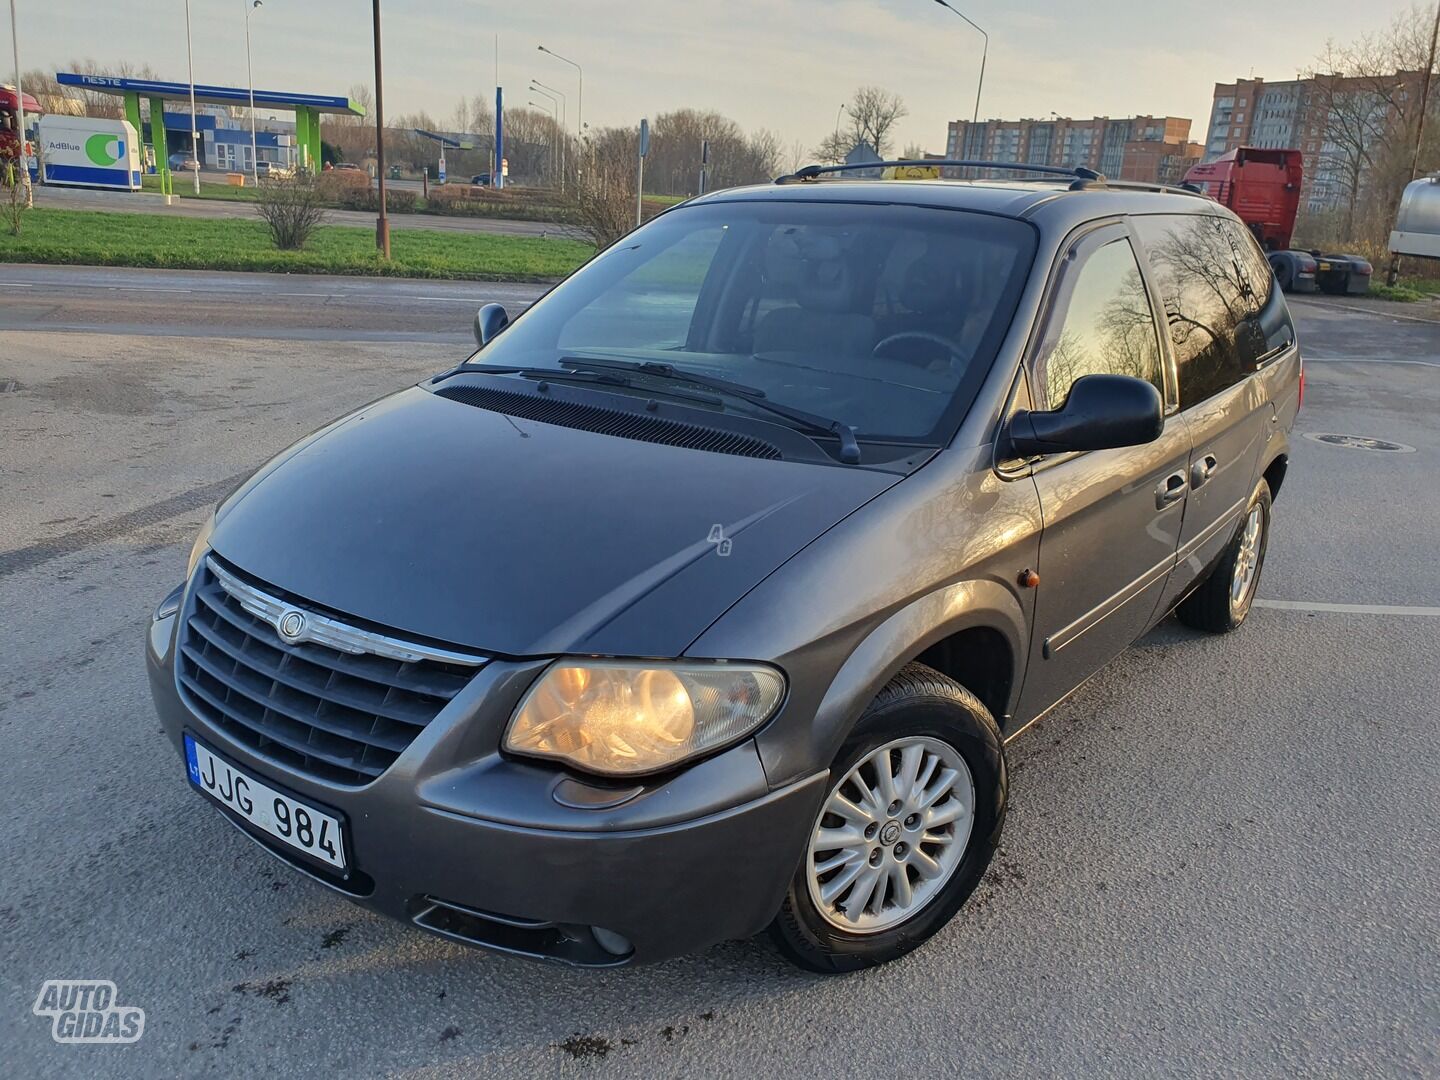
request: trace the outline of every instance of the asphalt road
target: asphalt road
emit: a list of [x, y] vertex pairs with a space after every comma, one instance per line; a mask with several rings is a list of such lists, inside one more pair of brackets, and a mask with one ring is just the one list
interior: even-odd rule
[[430, 341], [460, 344], [474, 341], [469, 325], [480, 304], [499, 301], [514, 315], [544, 290], [539, 285], [338, 276], [270, 274], [0, 264], [0, 328], [98, 333], [114, 335], [216, 337], [294, 341]]
[[[35, 186], [35, 201], [38, 206], [68, 209], [150, 213], [201, 218], [256, 218], [256, 207], [248, 202], [186, 196], [185, 177], [175, 177], [176, 201], [167, 207], [159, 194], [58, 187], [42, 185]], [[563, 228], [553, 223], [472, 217], [451, 217], [432, 214], [389, 213], [391, 228], [411, 228], [535, 237], [561, 235]], [[374, 228], [375, 214], [363, 211], [327, 210], [326, 223]]]
[[[736, 942], [651, 968], [590, 974], [471, 952], [366, 913], [266, 856], [198, 802], [152, 715], [139, 653], [150, 609], [179, 578], [194, 529], [233, 479], [324, 420], [462, 355], [475, 285], [2, 268], [0, 289], [0, 979], [0, 1051], [7, 1075], [535, 1075], [1434, 1076], [1440, 1073], [1440, 733], [1440, 562], [1433, 555], [1440, 510], [1440, 326], [1300, 301], [1294, 306], [1309, 361], [1299, 432], [1356, 434], [1407, 444], [1414, 453], [1364, 451], [1297, 438], [1260, 591], [1267, 603], [1237, 635], [1210, 639], [1165, 623], [1011, 745], [1012, 811], [993, 871], [962, 914], [921, 952], [882, 970], [831, 980], [792, 971], [762, 942]], [[131, 1048], [56, 1045], [31, 1007], [45, 978], [113, 979], [120, 1001], [146, 1010], [145, 1036]], [[304, 298], [281, 298], [282, 286], [327, 292], [322, 319]], [[457, 299], [420, 309], [423, 294]]]

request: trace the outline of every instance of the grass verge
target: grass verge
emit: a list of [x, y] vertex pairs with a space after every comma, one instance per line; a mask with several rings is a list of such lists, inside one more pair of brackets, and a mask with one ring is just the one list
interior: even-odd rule
[[376, 253], [372, 229], [346, 226], [321, 226], [302, 252], [276, 251], [264, 223], [249, 220], [179, 218], [156, 214], [94, 212], [38, 208], [24, 214], [24, 232], [19, 238], [0, 233], [0, 261], [168, 268], [525, 281], [560, 279], [592, 255], [592, 246], [573, 240], [407, 229], [392, 229], [392, 261], [382, 261]]
[[1372, 283], [1367, 294], [1370, 298], [1404, 303], [1415, 302], [1426, 298], [1429, 294], [1407, 286], [1400, 285], [1394, 286]]
[[[250, 183], [250, 179], [247, 173], [246, 186], [242, 187], [202, 179], [199, 198], [232, 201], [255, 202], [257, 197], [257, 191]], [[175, 194], [182, 198], [195, 198], [193, 183], [189, 174], [174, 172], [172, 176], [172, 184]], [[142, 179], [142, 191], [156, 194], [160, 193], [160, 176], [152, 174], [143, 174]]]

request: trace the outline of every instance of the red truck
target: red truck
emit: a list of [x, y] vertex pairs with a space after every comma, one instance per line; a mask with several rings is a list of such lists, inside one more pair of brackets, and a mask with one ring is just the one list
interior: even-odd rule
[[1368, 291], [1373, 270], [1371, 264], [1360, 256], [1295, 250], [1290, 247], [1298, 210], [1303, 173], [1303, 157], [1298, 149], [1234, 148], [1215, 160], [1192, 167], [1184, 178], [1185, 185], [1200, 190], [1233, 211], [1249, 226], [1266, 252], [1276, 276], [1284, 291], [1321, 291], [1332, 294], [1362, 294]]
[[[18, 110], [19, 101], [15, 87], [8, 85], [0, 86], [0, 147], [6, 148], [7, 156], [15, 154], [16, 132], [19, 123]], [[37, 100], [27, 93], [23, 99], [26, 125], [32, 127], [42, 110]]]

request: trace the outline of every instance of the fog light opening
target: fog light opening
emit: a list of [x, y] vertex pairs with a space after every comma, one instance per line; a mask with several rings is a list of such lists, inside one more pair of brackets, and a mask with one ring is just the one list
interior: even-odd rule
[[629, 940], [619, 934], [601, 927], [592, 927], [591, 932], [597, 944], [608, 953], [617, 957], [628, 956], [633, 950], [633, 946]]

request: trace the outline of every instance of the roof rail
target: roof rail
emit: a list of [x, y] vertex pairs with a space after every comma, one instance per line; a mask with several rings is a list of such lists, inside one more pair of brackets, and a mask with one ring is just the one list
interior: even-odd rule
[[812, 164], [775, 179], [776, 184], [795, 182], [814, 181], [826, 174], [895, 167], [938, 167], [1007, 170], [1068, 177], [1084, 183], [1107, 184], [1103, 174], [1081, 166], [1071, 167], [1024, 163], [977, 160], [925, 159], [921, 160], [894, 160], [863, 163], [847, 163], [830, 165]]
[[1104, 186], [1113, 188], [1175, 194], [1192, 195], [1203, 197], [1207, 197], [1204, 192], [1197, 188], [1186, 184], [1174, 185], [1157, 182], [1124, 180], [1105, 180]]

